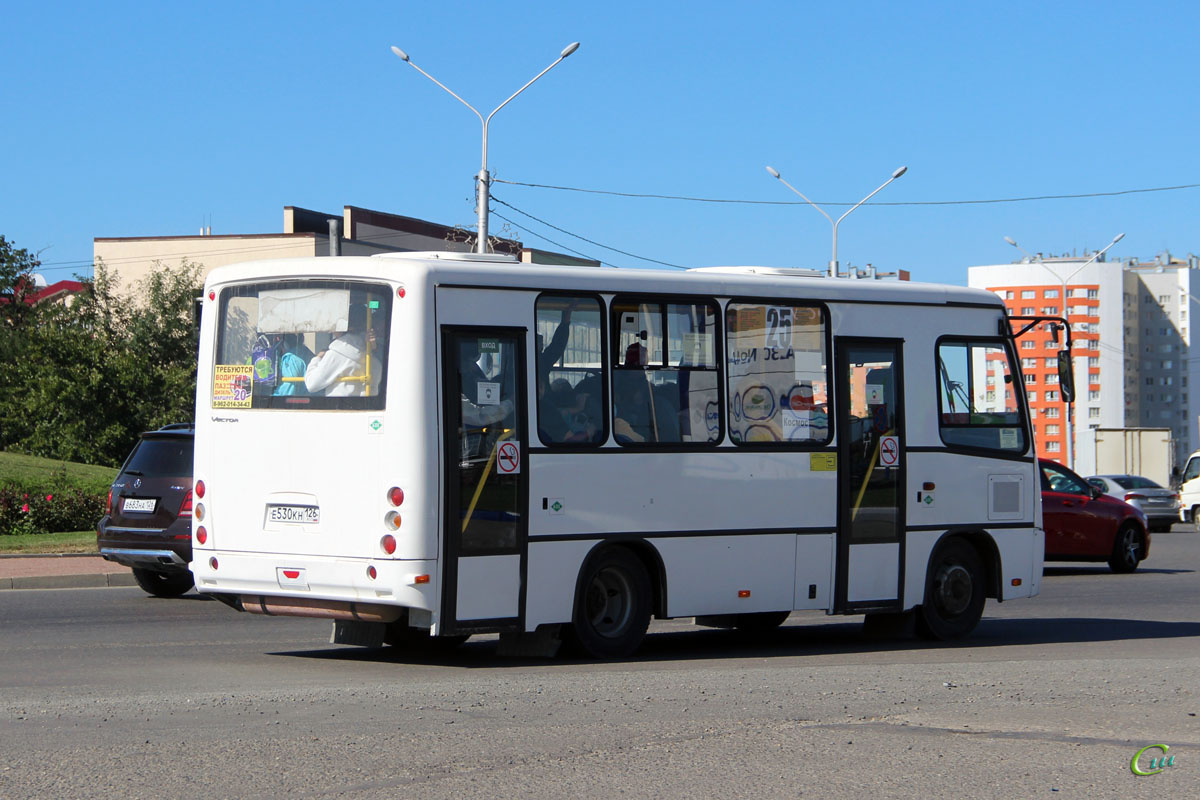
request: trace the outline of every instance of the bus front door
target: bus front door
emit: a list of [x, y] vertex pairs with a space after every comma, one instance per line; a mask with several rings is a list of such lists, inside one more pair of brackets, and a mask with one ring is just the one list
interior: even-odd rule
[[441, 631], [451, 633], [517, 630], [522, 614], [527, 535], [525, 355], [525, 330], [494, 328], [443, 327], [443, 349], [446, 512], [444, 516]]
[[903, 503], [904, 485], [903, 383], [901, 369], [901, 340], [837, 338], [837, 426], [839, 442], [839, 506], [835, 610], [851, 613], [870, 610], [899, 610], [902, 593], [904, 513]]

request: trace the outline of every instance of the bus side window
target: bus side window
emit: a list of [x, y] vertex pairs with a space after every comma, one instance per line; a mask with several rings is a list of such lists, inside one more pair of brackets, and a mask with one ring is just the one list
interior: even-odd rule
[[536, 301], [536, 363], [538, 436], [544, 445], [600, 445], [607, 437], [605, 422], [601, 320], [603, 315], [599, 297], [543, 294]]
[[709, 301], [670, 303], [642, 302], [637, 299], [620, 298], [613, 303], [614, 349], [621, 359], [613, 372], [614, 406], [613, 432], [618, 444], [716, 443], [721, 436], [717, 348], [718, 316], [716, 303]]

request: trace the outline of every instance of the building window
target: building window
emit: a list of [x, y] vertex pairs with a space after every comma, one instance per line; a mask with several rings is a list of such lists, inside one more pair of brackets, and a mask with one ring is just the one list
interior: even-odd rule
[[1029, 385], [1037, 383], [1037, 376], [1033, 374], [1024, 374], [1024, 380], [1025, 384]]
[[1044, 442], [1045, 450], [1048, 452], [1060, 452], [1060, 442], [1056, 440]]
[[1036, 298], [1036, 291], [1032, 290], [1022, 290], [1021, 295], [1021, 299], [1032, 299]]
[[1089, 299], [1098, 299], [1099, 289], [1086, 289], [1086, 297]]
[[[1022, 368], [1027, 369], [1032, 368], [1036, 368], [1037, 364], [1037, 358], [1027, 358], [1021, 358], [1021, 364]], [[1052, 359], [1047, 359], [1048, 362]]]
[[1045, 367], [1050, 368], [1057, 368], [1057, 357], [1046, 357], [1044, 360]]
[[1037, 343], [1030, 339], [1023, 339], [1021, 342], [1021, 349], [1029, 350], [1030, 349], [1034, 349], [1037, 347]]
[[1059, 381], [1059, 376], [1057, 372], [1050, 372], [1045, 375], [1045, 383], [1050, 384], [1057, 384]]
[[1164, 369], [1173, 369], [1173, 360], [1163, 360], [1161, 363], [1161, 367]]
[[1035, 315], [1036, 311], [1035, 307], [1022, 307], [1021, 314], [1026, 316], [1030, 316]]
[[1059, 399], [1059, 392], [1056, 390], [1049, 390], [1045, 392], [1044, 397], [1046, 402], [1057, 402]]
[[1004, 294], [1005, 299], [1010, 299], [1008, 300], [1014, 299], [1014, 292], [1010, 290], [1009, 291], [1005, 291]]
[[1058, 289], [1045, 289], [1043, 295], [1044, 298], [1049, 299], [1057, 298], [1059, 295]]
[[1060, 431], [1060, 426], [1057, 424], [1047, 424], [1045, 427], [1045, 436], [1058, 436]]
[[1041, 309], [1041, 313], [1044, 315], [1058, 315], [1058, 306], [1046, 306]]
[[1099, 368], [1099, 360], [1097, 356], [1088, 357], [1088, 368]]
[[1088, 407], [1088, 419], [1096, 419], [1100, 417], [1100, 409], [1097, 407]]
[[1100, 400], [1100, 390], [1089, 390], [1088, 399], [1097, 401]]
[[1049, 407], [1044, 409], [1044, 416], [1047, 418], [1059, 418], [1060, 412], [1058, 407]]

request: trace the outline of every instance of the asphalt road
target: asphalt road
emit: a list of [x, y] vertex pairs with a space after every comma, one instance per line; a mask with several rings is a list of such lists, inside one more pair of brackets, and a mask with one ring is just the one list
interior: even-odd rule
[[[1180, 526], [1177, 533], [1156, 535], [1150, 560], [1134, 575], [1114, 575], [1103, 565], [1050, 565], [1040, 598], [988, 606], [978, 631], [964, 643], [951, 645], [867, 637], [859, 619], [796, 614], [774, 638], [757, 641], [676, 621], [655, 624], [638, 657], [618, 664], [497, 658], [494, 639], [473, 640], [451, 656], [416, 660], [400, 652], [328, 645], [329, 622], [243, 615], [193, 594], [175, 601], [154, 599], [133, 588], [6, 591], [0, 599], [0, 798], [447, 797], [873, 797], [1184, 797], [1200, 793], [1200, 535]], [[1140, 747], [1165, 743], [1176, 761], [1157, 775], [1135, 777], [1129, 763]], [[1138, 762], [1144, 770], [1162, 751], [1150, 750]]]

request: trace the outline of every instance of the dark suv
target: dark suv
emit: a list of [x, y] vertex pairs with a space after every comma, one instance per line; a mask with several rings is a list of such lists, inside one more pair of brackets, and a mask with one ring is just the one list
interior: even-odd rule
[[191, 542], [194, 427], [190, 424], [173, 424], [143, 434], [126, 460], [110, 489], [106, 514], [98, 523], [98, 549], [104, 558], [130, 567], [139, 586], [152, 595], [163, 597], [175, 597], [186, 593], [195, 584], [187, 565], [191, 558]]

